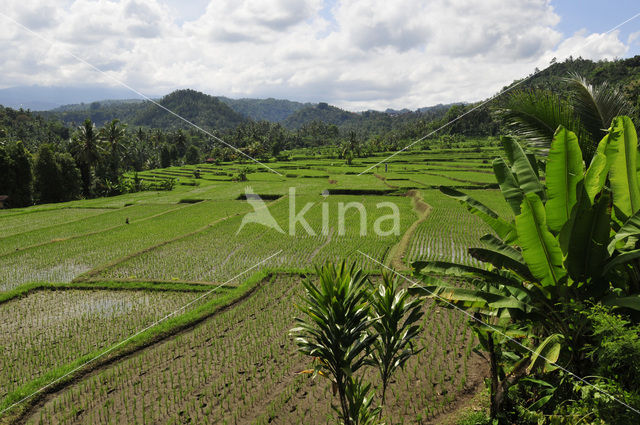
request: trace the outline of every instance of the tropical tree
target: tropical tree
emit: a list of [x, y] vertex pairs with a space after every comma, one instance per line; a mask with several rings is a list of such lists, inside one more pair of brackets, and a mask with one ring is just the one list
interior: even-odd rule
[[197, 164], [201, 162], [201, 155], [200, 151], [197, 146], [193, 145], [190, 145], [186, 152], [185, 157], [186, 163], [192, 165]]
[[355, 408], [354, 400], [369, 393], [369, 388], [362, 386], [355, 382], [354, 373], [366, 365], [368, 352], [376, 337], [367, 333], [370, 324], [367, 288], [369, 284], [367, 276], [353, 265], [349, 267], [343, 262], [337, 266], [329, 264], [315, 269], [319, 280], [317, 284], [310, 278], [303, 281], [304, 290], [303, 305], [299, 307], [303, 316], [295, 319], [297, 327], [291, 330], [300, 352], [314, 358], [314, 368], [307, 372], [327, 378], [333, 383], [334, 393], [338, 393], [340, 405], [336, 410], [345, 425], [354, 425], [359, 423], [359, 408]]
[[584, 160], [588, 164], [596, 149], [598, 143], [606, 133], [614, 117], [624, 115], [631, 115], [633, 107], [622, 93], [605, 83], [593, 87], [582, 77], [577, 74], [571, 74], [566, 80], [570, 93], [567, 99], [549, 91], [537, 89], [513, 92], [496, 111], [497, 115], [503, 119], [512, 133], [535, 146], [547, 149], [550, 145], [556, 130], [560, 125], [576, 134], [579, 140]]
[[0, 143], [0, 195], [8, 195], [10, 204], [15, 207], [28, 206], [32, 204], [33, 198], [33, 185], [32, 158], [30, 152], [25, 148], [24, 143], [20, 142]]
[[[494, 232], [481, 238], [486, 247], [469, 249], [471, 256], [489, 265], [488, 269], [445, 262], [417, 262], [413, 264], [415, 273], [427, 284], [411, 288], [412, 292], [437, 298], [448, 306], [464, 309], [474, 316], [479, 334], [486, 336], [483, 346], [492, 358], [499, 359], [496, 334], [511, 344], [509, 357], [513, 360], [508, 376], [503, 374], [501, 383], [492, 375], [492, 414], [498, 412], [505, 390], [523, 376], [535, 370], [551, 370], [560, 357], [566, 367], [579, 367], [587, 330], [578, 312], [586, 304], [603, 304], [640, 310], [640, 185], [637, 172], [638, 146], [636, 131], [630, 119], [624, 116], [614, 118], [607, 134], [599, 143], [589, 167], [585, 167], [577, 135], [561, 126], [555, 132], [545, 167], [546, 175], [545, 184], [540, 180], [537, 159], [525, 153], [515, 139], [503, 138], [506, 157], [494, 159], [493, 168], [504, 197], [515, 213], [515, 222], [502, 219], [492, 210], [467, 195], [449, 188], [442, 188], [444, 193], [457, 199], [471, 212], [485, 221]], [[476, 287], [456, 287], [433, 277], [434, 273], [470, 278]]]
[[100, 139], [106, 143], [109, 152], [109, 156], [108, 160], [109, 164], [109, 178], [115, 181], [118, 177], [122, 159], [127, 151], [127, 148], [124, 142], [126, 135], [126, 125], [121, 125], [119, 119], [114, 119], [100, 130], [99, 135]]
[[101, 145], [95, 125], [90, 119], [86, 119], [83, 124], [74, 135], [73, 142], [71, 146], [71, 152], [78, 165], [80, 171], [83, 184], [83, 193], [86, 198], [91, 195], [92, 176], [92, 169], [99, 159], [103, 149]]

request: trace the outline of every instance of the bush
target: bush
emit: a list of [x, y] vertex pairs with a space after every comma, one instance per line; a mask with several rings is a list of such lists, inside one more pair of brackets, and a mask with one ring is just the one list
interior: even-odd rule
[[593, 361], [595, 372], [599, 375], [612, 379], [620, 383], [626, 390], [638, 391], [640, 383], [640, 325], [633, 325], [621, 315], [615, 314], [608, 308], [600, 306], [594, 306], [587, 314], [593, 328], [593, 346], [588, 353], [588, 358]]
[[172, 177], [170, 178], [164, 179], [159, 185], [159, 190], [163, 190], [170, 191], [174, 189], [176, 184], [176, 179]]

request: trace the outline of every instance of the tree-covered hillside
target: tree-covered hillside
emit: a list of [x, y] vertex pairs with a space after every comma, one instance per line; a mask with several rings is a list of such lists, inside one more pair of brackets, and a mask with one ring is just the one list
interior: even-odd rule
[[311, 103], [304, 103], [281, 99], [268, 98], [266, 99], [254, 99], [250, 98], [234, 99], [221, 96], [217, 98], [235, 111], [255, 121], [260, 121], [281, 122], [296, 112], [306, 107], [313, 106]]
[[[159, 104], [194, 124], [209, 130], [223, 130], [233, 128], [248, 120], [215, 97], [189, 89], [175, 91], [159, 100]], [[144, 107], [131, 119], [130, 124], [152, 128], [171, 129], [184, 129], [192, 127], [176, 116], [150, 102], [145, 102]]]
[[29, 148], [35, 147], [42, 143], [52, 143], [67, 139], [70, 137], [70, 131], [68, 127], [59, 121], [55, 120], [50, 120], [29, 111], [21, 110], [17, 110], [0, 106], [0, 142], [5, 141], [22, 141]]
[[[573, 73], [580, 75], [592, 84], [597, 85], [605, 83], [623, 92], [636, 107], [640, 106], [640, 55], [631, 58], [609, 61], [605, 60], [595, 62], [587, 59], [571, 57], [565, 61], [554, 63], [549, 67], [538, 73], [519, 86], [524, 89], [535, 88], [542, 88], [562, 94], [568, 94], [567, 83], [563, 80]], [[511, 85], [515, 84], [522, 80], [516, 80]]]
[[145, 106], [143, 100], [131, 99], [125, 100], [108, 100], [77, 104], [66, 105], [47, 111], [38, 112], [38, 114], [46, 118], [62, 121], [66, 125], [74, 127], [81, 124], [84, 120], [88, 118], [98, 125], [103, 125], [115, 119], [125, 122], [131, 122], [136, 115]]
[[323, 102], [321, 102], [316, 105], [307, 107], [296, 112], [283, 121], [283, 125], [290, 129], [296, 130], [301, 128], [306, 124], [316, 121], [320, 121], [326, 124], [332, 124], [338, 126], [342, 125], [350, 121], [357, 121], [359, 118], [358, 114], [341, 109]]

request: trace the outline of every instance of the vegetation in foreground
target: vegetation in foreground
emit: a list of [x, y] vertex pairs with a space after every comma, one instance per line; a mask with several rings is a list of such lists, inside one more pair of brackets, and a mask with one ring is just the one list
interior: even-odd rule
[[[627, 116], [613, 118], [607, 135], [600, 142], [586, 170], [577, 136], [561, 126], [555, 132], [544, 167], [545, 181], [539, 178], [538, 163], [533, 156], [528, 156], [512, 138], [503, 140], [507, 160], [498, 157], [493, 164], [502, 192], [515, 213], [515, 222], [504, 220], [480, 202], [453, 189], [442, 189], [490, 225], [494, 232], [481, 238], [486, 247], [469, 249], [470, 255], [493, 267], [486, 269], [448, 262], [414, 262], [415, 273], [428, 285], [411, 288], [413, 293], [435, 298], [446, 306], [466, 311], [472, 319], [472, 326], [490, 362], [490, 417], [499, 421], [523, 423], [531, 422], [574, 423], [585, 420], [591, 423], [624, 424], [635, 422], [638, 414], [627, 406], [638, 406], [640, 392], [634, 380], [638, 335], [633, 333], [640, 308], [640, 283], [637, 269], [640, 203], [640, 182], [637, 174], [638, 142], [635, 127]], [[459, 288], [437, 280], [432, 273], [471, 278], [475, 283], [476, 289]]]

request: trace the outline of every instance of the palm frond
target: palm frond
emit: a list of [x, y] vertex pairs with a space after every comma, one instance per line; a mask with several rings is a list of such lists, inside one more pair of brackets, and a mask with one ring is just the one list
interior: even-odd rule
[[510, 132], [515, 136], [523, 139], [533, 146], [545, 149], [550, 147], [556, 129], [561, 125], [579, 134], [583, 132], [579, 121], [576, 117], [570, 104], [552, 92], [544, 90], [529, 90], [513, 92], [501, 107], [495, 111], [497, 116], [504, 120]]
[[596, 145], [605, 135], [614, 117], [621, 115], [630, 115], [633, 111], [633, 107], [627, 100], [623, 94], [605, 82], [605, 83], [595, 86], [588, 83], [584, 77], [574, 73], [566, 79], [572, 90], [572, 95], [570, 101], [578, 118], [588, 133], [590, 138], [593, 143], [592, 148], [595, 149]]

